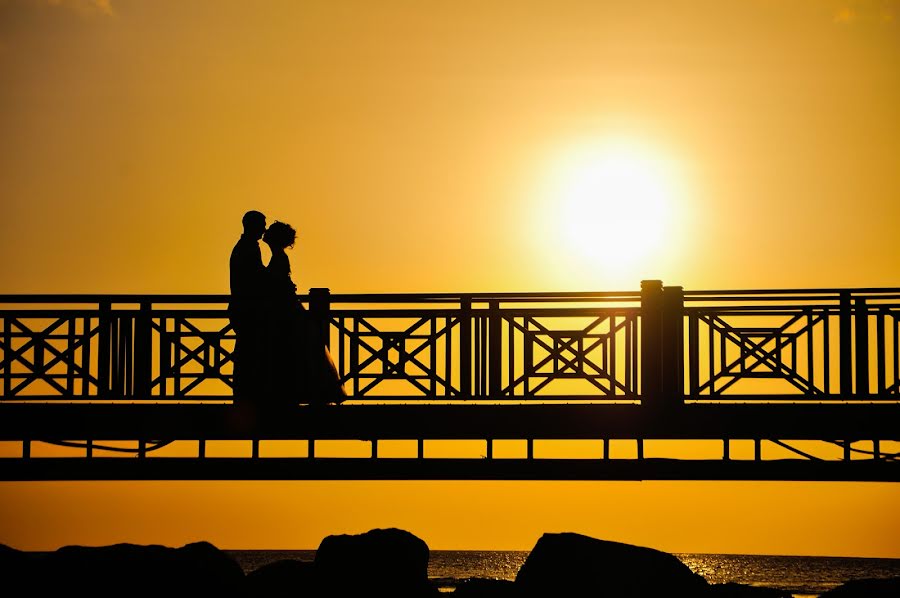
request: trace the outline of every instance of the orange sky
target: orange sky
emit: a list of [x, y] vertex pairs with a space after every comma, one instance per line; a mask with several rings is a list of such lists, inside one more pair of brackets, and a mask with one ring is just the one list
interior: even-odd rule
[[[299, 288], [327, 286], [334, 292], [636, 290], [641, 279], [656, 278], [691, 289], [805, 287], [900, 286], [900, 1], [805, 0], [689, 1], [398, 2], [175, 0], [0, 0], [0, 293], [227, 293], [227, 260], [243, 211], [254, 208], [298, 226], [300, 238], [291, 255]], [[176, 544], [203, 538], [228, 548], [314, 548], [324, 535], [395, 525], [419, 534], [433, 548], [530, 548], [542, 532], [568, 530], [670, 550], [900, 556], [900, 487], [879, 484], [591, 483], [344, 483], [0, 484], [0, 542], [27, 549], [119, 541]], [[587, 227], [576, 216], [586, 208], [575, 199], [581, 163], [609, 159], [647, 168], [664, 217], [622, 227], [624, 200], [592, 209]], [[597, 252], [575, 236], [613, 240]]]

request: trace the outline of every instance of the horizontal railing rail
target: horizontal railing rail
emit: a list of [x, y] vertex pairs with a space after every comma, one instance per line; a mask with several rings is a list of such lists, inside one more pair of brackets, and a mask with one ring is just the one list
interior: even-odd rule
[[[318, 288], [297, 298], [321, 324], [350, 402], [628, 403], [665, 409], [688, 403], [769, 402], [900, 402], [900, 288], [687, 291], [645, 280], [640, 292], [523, 293], [333, 294]], [[228, 403], [232, 398], [235, 335], [228, 317], [228, 295], [21, 295], [0, 295], [0, 402]]]

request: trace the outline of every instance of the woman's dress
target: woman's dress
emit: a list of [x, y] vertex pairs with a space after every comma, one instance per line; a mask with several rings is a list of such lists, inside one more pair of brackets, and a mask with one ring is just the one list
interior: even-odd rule
[[340, 403], [346, 398], [337, 370], [322, 336], [320, 329], [297, 299], [295, 285], [291, 279], [289, 261], [285, 253], [274, 251], [267, 269], [270, 301], [269, 325], [272, 350], [270, 373], [273, 400], [280, 405]]

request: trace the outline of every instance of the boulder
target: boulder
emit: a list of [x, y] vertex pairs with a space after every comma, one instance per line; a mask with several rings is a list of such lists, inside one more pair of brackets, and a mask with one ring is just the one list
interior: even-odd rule
[[334, 535], [324, 538], [317, 550], [314, 563], [321, 595], [333, 596], [368, 595], [384, 595], [410, 597], [433, 596], [438, 592], [428, 581], [427, 571], [429, 556], [429, 548], [425, 542], [407, 531], [392, 528], [388, 529], [375, 529], [359, 535]]
[[146, 546], [125, 544], [98, 547], [66, 546], [41, 558], [33, 568], [37, 574], [34, 587], [39, 590], [37, 594], [61, 593], [77, 595], [117, 595], [140, 596], [181, 595], [189, 592], [204, 595], [244, 596], [244, 574], [240, 567], [232, 558], [209, 543], [201, 542], [175, 548], [153, 545]]
[[29, 587], [33, 582], [35, 575], [35, 564], [39, 559], [39, 555], [18, 550], [8, 546], [0, 544], [0, 578], [4, 587]]
[[582, 597], [639, 597], [658, 598], [664, 596], [682, 596], [686, 598], [703, 595], [709, 590], [706, 580], [693, 572], [675, 556], [653, 549], [597, 539], [574, 533], [543, 534], [518, 572], [515, 583], [522, 594], [531, 597], [565, 596], [569, 598]]
[[465, 598], [514, 598], [518, 596], [517, 589], [514, 582], [505, 580], [477, 578], [471, 578], [463, 581], [456, 587], [453, 593], [454, 596]]
[[820, 595], [820, 598], [895, 598], [900, 595], [900, 577], [876, 579], [861, 579], [848, 581], [843, 584]]
[[247, 574], [246, 578], [247, 596], [263, 598], [292, 597], [315, 594], [315, 565], [311, 562], [286, 559], [267, 564]]

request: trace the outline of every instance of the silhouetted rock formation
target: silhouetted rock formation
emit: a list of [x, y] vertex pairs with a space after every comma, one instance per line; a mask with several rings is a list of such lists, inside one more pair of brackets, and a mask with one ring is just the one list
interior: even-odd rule
[[[74, 595], [159, 597], [185, 595], [261, 598], [292, 596], [304, 598], [359, 598], [382, 595], [397, 598], [437, 598], [441, 593], [427, 578], [429, 551], [427, 543], [410, 533], [399, 529], [376, 529], [362, 534], [328, 536], [321, 542], [313, 562], [286, 560], [270, 563], [246, 575], [231, 557], [205, 541], [177, 548], [123, 544], [101, 547], [68, 546], [51, 553], [28, 553], [0, 544], [0, 577], [3, 589], [24, 588], [23, 595]], [[671, 554], [648, 548], [597, 539], [573, 533], [543, 534], [512, 581], [474, 578], [460, 582], [453, 594], [465, 598], [625, 598], [678, 596], [688, 598], [791, 598], [788, 591], [730, 583], [711, 585]], [[900, 578], [853, 580], [823, 594], [819, 598], [876, 598], [900, 596]]]
[[471, 578], [460, 583], [453, 592], [453, 596], [459, 596], [465, 598], [513, 598], [519, 596], [518, 590], [514, 582], [505, 580], [475, 578]]
[[0, 558], [4, 563], [0, 568], [3, 572], [11, 565], [17, 563], [23, 569], [4, 577], [4, 587], [25, 587], [30, 595], [43, 595], [152, 596], [179, 595], [190, 593], [198, 595], [243, 596], [244, 575], [239, 565], [225, 553], [208, 543], [200, 542], [177, 548], [120, 544], [102, 547], [67, 546], [43, 555], [26, 555], [24, 559], [12, 549], [4, 550]]
[[792, 598], [793, 594], [787, 591], [778, 589], [752, 586], [728, 582], [723, 584], [710, 584], [707, 595], [711, 598]]
[[34, 578], [35, 563], [37, 562], [39, 556], [18, 550], [5, 545], [0, 545], [0, 580], [2, 580], [2, 588], [16, 587], [14, 588], [30, 587]]
[[566, 598], [610, 596], [622, 597], [701, 596], [707, 592], [708, 585], [705, 579], [694, 573], [673, 555], [652, 549], [596, 539], [575, 533], [543, 534], [518, 572], [515, 583], [522, 596], [533, 597], [565, 596]]
[[900, 596], [900, 578], [877, 579], [868, 579], [852, 580], [822, 594], [819, 598], [895, 598]]
[[425, 542], [407, 531], [393, 529], [377, 529], [358, 535], [339, 535], [326, 537], [320, 544], [314, 561], [319, 585], [322, 595], [332, 596], [337, 595], [343, 596], [384, 595], [403, 597], [433, 596], [439, 592], [428, 582], [427, 571], [430, 550]]
[[254, 598], [264, 598], [293, 597], [309, 595], [315, 592], [316, 582], [314, 563], [310, 562], [286, 559], [267, 564], [247, 574], [246, 580], [247, 596]]

